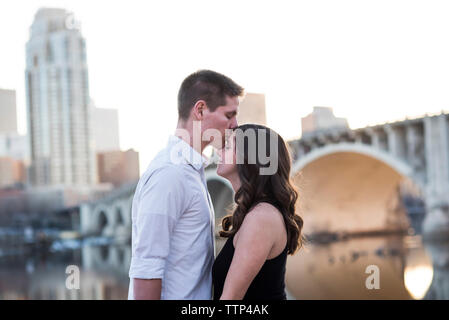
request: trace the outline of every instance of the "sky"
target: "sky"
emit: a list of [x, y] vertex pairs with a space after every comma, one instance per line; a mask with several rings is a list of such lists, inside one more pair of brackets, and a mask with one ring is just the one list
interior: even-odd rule
[[72, 11], [81, 24], [81, 31], [86, 41], [90, 88], [90, 95], [97, 107], [118, 109], [121, 149], [133, 148], [140, 152], [141, 172], [158, 150], [165, 145], [167, 136], [174, 132], [177, 119], [176, 96], [182, 80], [197, 69], [210, 69], [226, 74], [250, 92], [265, 93], [268, 124], [286, 139], [299, 137], [301, 132], [301, 118], [310, 113], [315, 105], [332, 107], [336, 116], [347, 118], [351, 129], [449, 110], [449, 2], [429, 0], [421, 1], [378, 0], [374, 1], [317, 0], [309, 1], [233, 1], [188, 1], [108, 0], [1, 0], [0, 5], [0, 88], [16, 89], [17, 93], [19, 131], [26, 134], [25, 81], [25, 45], [29, 37], [29, 28], [39, 7], [59, 7]]

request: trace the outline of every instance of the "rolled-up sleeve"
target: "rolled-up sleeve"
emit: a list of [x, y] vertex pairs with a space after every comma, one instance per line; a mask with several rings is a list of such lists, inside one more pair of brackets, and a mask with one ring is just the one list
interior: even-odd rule
[[185, 193], [183, 189], [184, 180], [181, 171], [172, 166], [167, 166], [154, 171], [143, 186], [140, 191], [136, 214], [133, 218], [133, 224], [134, 232], [132, 241], [133, 245], [132, 256], [129, 274], [129, 278], [152, 279], [163, 279], [164, 271], [167, 257], [170, 251], [170, 240], [177, 221], [185, 209]]

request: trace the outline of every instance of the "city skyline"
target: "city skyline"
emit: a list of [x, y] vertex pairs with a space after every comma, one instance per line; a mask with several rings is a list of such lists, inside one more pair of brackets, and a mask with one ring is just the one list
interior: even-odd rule
[[[166, 142], [152, 137], [173, 133], [176, 123], [176, 94], [183, 77], [200, 68], [210, 68], [228, 75], [244, 86], [248, 92], [265, 93], [268, 125], [288, 139], [299, 137], [301, 130], [301, 118], [308, 114], [314, 106], [331, 106], [338, 117], [347, 118], [351, 128], [363, 127], [371, 124], [393, 121], [448, 109], [448, 98], [445, 94], [449, 83], [448, 45], [443, 42], [449, 23], [445, 17], [449, 7], [440, 0], [422, 7], [423, 2], [398, 1], [394, 3], [381, 1], [369, 6], [362, 6], [353, 1], [338, 2], [318, 1], [312, 4], [284, 2], [281, 6], [272, 7], [266, 3], [257, 3], [258, 14], [253, 15], [254, 3], [247, 3], [224, 7], [216, 3], [203, 2], [158, 4], [130, 4], [118, 1], [108, 3], [108, 13], [104, 14], [105, 5], [84, 1], [18, 1], [4, 6], [0, 12], [0, 34], [8, 50], [2, 52], [0, 63], [0, 87], [17, 90], [19, 133], [25, 133], [24, 122], [24, 46], [34, 14], [41, 6], [67, 8], [79, 19], [87, 44], [88, 65], [91, 75], [91, 96], [99, 107], [114, 108], [120, 110], [120, 138], [123, 149], [134, 148], [141, 153], [141, 167], [145, 168], [155, 153]], [[204, 46], [188, 39], [198, 33], [208, 39]], [[239, 34], [236, 40], [222, 43], [228, 34]], [[218, 10], [222, 13], [217, 19], [210, 13]], [[202, 19], [189, 19], [196, 16]]]

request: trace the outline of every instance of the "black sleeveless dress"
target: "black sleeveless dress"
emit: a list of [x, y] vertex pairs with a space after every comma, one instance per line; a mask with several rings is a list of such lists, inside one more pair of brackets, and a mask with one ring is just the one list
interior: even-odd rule
[[[287, 254], [288, 248], [286, 244], [285, 250], [276, 257], [265, 261], [262, 267], [250, 285], [243, 299], [244, 300], [286, 300], [285, 285], [285, 277]], [[214, 289], [214, 300], [219, 300], [223, 291], [225, 280], [232, 261], [234, 251], [233, 240], [234, 236], [230, 236], [227, 240], [214, 262], [212, 270], [212, 278]]]

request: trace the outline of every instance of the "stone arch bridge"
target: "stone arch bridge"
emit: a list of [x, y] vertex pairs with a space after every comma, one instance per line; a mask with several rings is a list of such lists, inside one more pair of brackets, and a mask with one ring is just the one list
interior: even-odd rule
[[[306, 134], [301, 139], [289, 141], [293, 162], [292, 177], [300, 192], [300, 196], [297, 207], [304, 220], [304, 232], [308, 234], [316, 232], [335, 232], [350, 233], [406, 230], [410, 224], [397, 196], [402, 187], [416, 190], [425, 201], [426, 215], [423, 224], [423, 234], [430, 238], [440, 238], [449, 234], [449, 114], [441, 114], [372, 126], [353, 130], [349, 129], [333, 129]], [[81, 206], [81, 230], [83, 234], [99, 233], [106, 235], [130, 235], [131, 204], [136, 182], [122, 187], [104, 199]], [[215, 173], [215, 168], [207, 168], [206, 173], [209, 190], [214, 203], [217, 225], [232, 202], [233, 194], [230, 184]]]

